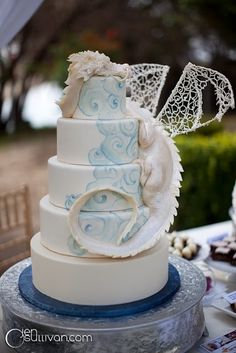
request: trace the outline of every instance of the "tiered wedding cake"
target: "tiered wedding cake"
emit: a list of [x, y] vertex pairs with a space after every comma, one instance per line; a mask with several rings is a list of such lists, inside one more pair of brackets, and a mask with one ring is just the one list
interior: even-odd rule
[[[200, 117], [192, 124], [192, 117], [200, 113], [193, 104], [200, 104], [193, 94], [199, 97], [198, 90], [202, 89], [202, 83], [208, 81], [212, 71], [189, 64], [186, 68], [181, 79], [163, 109], [159, 119], [154, 119], [151, 113], [155, 110], [168, 68], [164, 66], [149, 64], [133, 66], [114, 64], [105, 55], [88, 51], [71, 55], [69, 59], [71, 63], [64, 95], [59, 103], [63, 117], [58, 120], [57, 129], [57, 149], [58, 155], [49, 159], [49, 194], [40, 201], [40, 233], [34, 236], [31, 243], [33, 280], [34, 285], [42, 294], [67, 303], [86, 305], [109, 305], [127, 303], [146, 298], [158, 292], [166, 285], [168, 278], [168, 241], [165, 235], [175, 215], [182, 171], [177, 149], [165, 130], [180, 133], [193, 130], [200, 126]], [[170, 121], [170, 117], [181, 116], [181, 108], [188, 110], [189, 115], [180, 122]], [[131, 91], [131, 99], [126, 98], [126, 78]], [[175, 105], [182, 99], [187, 101], [176, 112]], [[229, 99], [222, 109], [224, 114], [230, 103]], [[191, 83], [201, 83], [191, 91]], [[197, 79], [201, 70], [201, 82]], [[185, 83], [191, 80], [185, 91]], [[150, 81], [149, 92], [145, 90]], [[225, 90], [222, 84], [220, 95]], [[150, 110], [141, 108], [141, 104]], [[183, 98], [179, 93], [178, 88], [182, 92]], [[226, 102], [221, 98], [222, 105]]]
[[[76, 239], [76, 227], [81, 238], [99, 245], [100, 241], [118, 247], [130, 242], [132, 248], [132, 239], [150, 217], [150, 208], [145, 205], [142, 195], [141, 174], [141, 166], [138, 161], [139, 153], [138, 135], [139, 131], [138, 117], [133, 118], [126, 112], [126, 78], [129, 74], [129, 66], [113, 64], [104, 55], [83, 53], [78, 55], [78, 63], [72, 63], [76, 58], [72, 56], [68, 86], [60, 104], [64, 116], [57, 121], [57, 155], [49, 159], [49, 194], [40, 201], [40, 233], [33, 237], [31, 245], [33, 276], [33, 283], [39, 291], [51, 297], [68, 303], [97, 305], [106, 304], [117, 304], [135, 301], [149, 296], [161, 290], [166, 284], [168, 277], [168, 239], [162, 236], [156, 245], [149, 250], [143, 251], [137, 250], [135, 256], [123, 255], [127, 258], [111, 258], [116, 255], [111, 252], [110, 256], [94, 255], [94, 251]], [[87, 63], [83, 63], [83, 55], [89, 58], [92, 72], [82, 79], [78, 76], [84, 75]]]

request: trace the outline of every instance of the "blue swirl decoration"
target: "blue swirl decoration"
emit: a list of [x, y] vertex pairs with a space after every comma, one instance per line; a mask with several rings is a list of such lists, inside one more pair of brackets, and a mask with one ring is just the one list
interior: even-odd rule
[[101, 119], [105, 120], [110, 119], [115, 119], [123, 117], [125, 113], [125, 98], [126, 94], [125, 87], [124, 83], [117, 80], [116, 78], [112, 77], [103, 78], [99, 77], [93, 77], [84, 83], [80, 93], [80, 96], [78, 104], [79, 108], [84, 115], [90, 118]]
[[[131, 195], [135, 198], [138, 205], [143, 205], [141, 194], [142, 196], [142, 189], [140, 183], [140, 167], [137, 165], [133, 165], [132, 168], [126, 169], [128, 168], [121, 167], [117, 168], [108, 166], [102, 167], [96, 167], [93, 172], [93, 175], [95, 180], [87, 184], [85, 192], [87, 191], [101, 187], [102, 188], [107, 187], [108, 185]], [[104, 191], [99, 191], [87, 201], [83, 207], [83, 211], [93, 211], [115, 210], [127, 209], [131, 207], [126, 200], [119, 193], [112, 191], [106, 190], [102, 190]], [[79, 193], [67, 194], [64, 205], [67, 210], [69, 210], [77, 199], [82, 195]]]
[[68, 239], [67, 245], [71, 253], [73, 254], [81, 257], [85, 255], [86, 253], [87, 255], [87, 250], [81, 248], [80, 246], [72, 236], [71, 234]]
[[139, 122], [127, 119], [127, 121], [123, 121], [116, 124], [105, 124], [99, 121], [96, 124], [99, 131], [105, 137], [100, 146], [89, 151], [88, 158], [91, 165], [100, 165], [121, 164], [128, 163], [138, 158], [138, 123]]
[[67, 210], [71, 210], [70, 209], [75, 201], [79, 198], [80, 195], [81, 197], [81, 193], [76, 193], [78, 194], [72, 194], [66, 195], [66, 197], [64, 205]]
[[[102, 213], [96, 212], [81, 212], [78, 218], [78, 223], [81, 229], [85, 235], [99, 241], [105, 241], [114, 244], [117, 242], [117, 238], [122, 232], [125, 228], [129, 221], [131, 216], [129, 211], [124, 211], [126, 212], [122, 212], [122, 216], [117, 212]], [[140, 214], [138, 217], [137, 221], [134, 225], [131, 230], [122, 241], [125, 242], [132, 238], [135, 234], [145, 223], [148, 219], [149, 215], [149, 209], [145, 207], [140, 207]]]
[[[101, 168], [96, 166], [93, 173], [95, 180], [89, 183], [86, 188], [86, 191], [96, 188], [101, 187], [105, 187], [108, 185], [131, 195], [135, 198], [138, 204], [141, 205], [142, 204], [140, 180], [140, 167], [137, 165], [133, 165], [133, 168], [129, 169], [124, 168], [106, 167]], [[101, 191], [89, 199], [84, 206], [83, 210], [99, 211], [115, 209], [119, 209], [130, 208], [130, 206], [124, 198], [119, 194], [115, 192], [107, 191]]]

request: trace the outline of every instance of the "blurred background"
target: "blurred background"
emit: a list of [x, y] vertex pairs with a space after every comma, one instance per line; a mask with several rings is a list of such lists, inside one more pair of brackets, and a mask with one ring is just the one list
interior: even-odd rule
[[[218, 70], [227, 76], [234, 88], [236, 84], [236, 0], [92, 0], [88, 1], [76, 0], [48, 0], [43, 2], [31, 19], [8, 45], [0, 51], [0, 193], [23, 184], [29, 185], [31, 198], [34, 231], [38, 231], [39, 225], [38, 204], [41, 197], [47, 193], [47, 159], [56, 152], [56, 120], [60, 115], [60, 111], [55, 102], [61, 96], [67, 74], [68, 63], [67, 58], [69, 54], [83, 50], [97, 50], [110, 56], [113, 61], [132, 64], [146, 62], [166, 64], [171, 67], [160, 101], [161, 107], [179, 78], [184, 67], [189, 61]], [[185, 171], [183, 184], [179, 201], [180, 206], [174, 227], [178, 229], [185, 229], [229, 219], [228, 210], [231, 205], [231, 195], [236, 176], [236, 126], [235, 111], [231, 111], [220, 124], [214, 124], [189, 135], [176, 138]], [[211, 88], [207, 88], [204, 97], [204, 110], [207, 116], [212, 115], [217, 111], [215, 99]]]

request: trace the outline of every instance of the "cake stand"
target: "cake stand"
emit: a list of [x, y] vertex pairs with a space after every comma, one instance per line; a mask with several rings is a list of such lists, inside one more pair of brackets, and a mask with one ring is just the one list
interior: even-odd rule
[[[181, 353], [186, 352], [201, 338], [205, 325], [202, 303], [206, 288], [206, 282], [203, 273], [191, 263], [178, 257], [171, 256], [170, 261], [178, 270], [181, 280], [181, 287], [172, 299], [163, 305], [139, 314], [113, 318], [93, 319], [57, 315], [41, 310], [25, 301], [21, 296], [18, 289], [18, 282], [19, 276], [23, 269], [30, 265], [30, 259], [23, 260], [12, 267], [3, 275], [0, 281], [0, 294], [3, 310], [3, 332], [9, 345], [15, 348], [15, 352], [22, 353], [55, 353], [104, 353]], [[59, 273], [55, 280], [60, 280]]]

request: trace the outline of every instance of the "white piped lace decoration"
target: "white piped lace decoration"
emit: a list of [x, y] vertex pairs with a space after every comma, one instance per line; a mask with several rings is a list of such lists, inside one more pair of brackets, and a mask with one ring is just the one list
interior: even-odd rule
[[[156, 118], [156, 124], [163, 127], [172, 138], [180, 134], [184, 134], [206, 125], [215, 120], [220, 121], [222, 117], [229, 108], [234, 108], [234, 99], [232, 87], [228, 79], [222, 74], [214, 70], [189, 63], [185, 68], [179, 80], [164, 106]], [[157, 74], [155, 76], [155, 65], [148, 64], [132, 65], [131, 68], [132, 75], [128, 80], [128, 84], [131, 90], [131, 100], [136, 101], [143, 107], [148, 109], [155, 114], [161, 91], [165, 81], [166, 75], [168, 71], [168, 67], [156, 65]], [[202, 92], [209, 82], [214, 86], [216, 96], [216, 100], [219, 110], [215, 117], [206, 121], [201, 120], [203, 114], [202, 107]], [[151, 71], [154, 76], [148, 76]]]
[[[231, 85], [227, 78], [222, 74], [214, 70], [194, 65], [189, 63], [185, 68], [178, 82], [161, 111], [157, 117], [157, 123], [162, 125], [170, 134], [173, 137], [180, 134], [184, 134], [206, 125], [215, 120], [220, 121], [227, 110], [234, 107], [234, 99]], [[202, 107], [202, 92], [209, 82], [214, 86], [216, 97], [216, 102], [219, 108], [219, 110], [215, 117], [205, 122], [201, 120], [203, 114]]]
[[144, 107], [150, 111], [151, 113], [155, 114], [156, 110], [159, 100], [162, 89], [165, 82], [166, 76], [169, 70], [169, 67], [165, 65], [153, 64], [139, 64], [130, 66], [131, 71], [131, 75], [127, 80], [127, 87], [129, 87], [131, 91], [131, 100], [139, 103], [139, 105]]
[[[132, 75], [128, 83], [131, 90], [131, 99], [127, 99], [127, 115], [136, 118], [140, 121], [139, 136], [139, 158], [136, 162], [140, 164], [142, 168], [140, 181], [143, 188], [143, 201], [150, 208], [151, 216], [139, 232], [130, 240], [133, 250], [129, 255], [134, 255], [134, 244], [138, 253], [154, 245], [169, 228], [177, 212], [178, 203], [176, 198], [179, 194], [182, 168], [178, 151], [171, 137], [192, 131], [211, 122], [216, 119], [220, 120], [225, 112], [234, 105], [234, 101], [232, 87], [225, 76], [213, 70], [193, 65], [189, 63], [185, 68], [177, 84], [157, 118], [153, 118], [168, 69], [163, 67], [158, 81], [155, 75], [148, 76], [149, 65], [136, 65], [131, 67]], [[209, 82], [214, 86], [219, 107], [219, 111], [215, 117], [208, 121], [201, 123], [202, 113], [202, 91]]]

